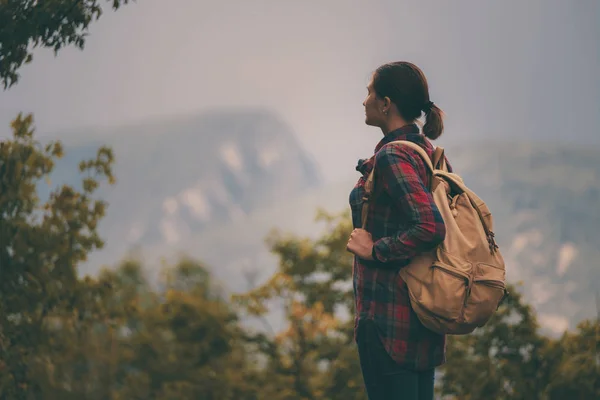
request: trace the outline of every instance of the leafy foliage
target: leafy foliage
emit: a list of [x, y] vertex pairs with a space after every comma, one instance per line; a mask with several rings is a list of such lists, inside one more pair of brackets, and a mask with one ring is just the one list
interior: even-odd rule
[[511, 294], [488, 324], [471, 335], [450, 337], [447, 354], [448, 361], [443, 368], [443, 376], [441, 382], [441, 392], [445, 395], [453, 395], [457, 399], [478, 399], [483, 398], [506, 399], [523, 399], [538, 398], [538, 394], [542, 392], [548, 380], [543, 376], [546, 371], [545, 352], [548, 339], [541, 337], [537, 334], [537, 324], [531, 307], [523, 303], [522, 298], [514, 286], [509, 289]]
[[547, 398], [551, 400], [556, 400], [568, 398], [583, 399], [600, 398], [600, 321], [594, 321], [586, 320], [581, 322], [575, 332], [566, 332], [559, 341], [550, 343], [546, 356], [546, 362], [552, 367], [546, 392]]
[[272, 304], [282, 306], [288, 324], [282, 331], [269, 335], [269, 331], [249, 334], [250, 339], [266, 359], [265, 373], [278, 378], [271, 381], [274, 387], [273, 399], [364, 399], [360, 369], [353, 344], [353, 322], [349, 319], [340, 319], [337, 315], [350, 314], [353, 308], [351, 285], [351, 258], [345, 249], [348, 236], [352, 229], [348, 214], [329, 215], [320, 210], [316, 220], [325, 223], [327, 233], [318, 239], [300, 238], [274, 231], [267, 240], [271, 250], [279, 257], [279, 270], [264, 284], [242, 295], [235, 295], [233, 301], [249, 314], [264, 319]]
[[0, 250], [0, 348], [1, 360], [12, 367], [10, 374], [3, 375], [0, 385], [16, 397], [31, 390], [26, 385], [28, 373], [27, 359], [47, 338], [43, 332], [43, 324], [46, 317], [57, 309], [72, 306], [78, 286], [76, 265], [85, 259], [88, 252], [100, 247], [103, 243], [96, 232], [98, 222], [105, 212], [105, 203], [93, 197], [100, 180], [114, 181], [111, 170], [113, 158], [110, 149], [100, 148], [95, 159], [80, 163], [80, 172], [86, 173], [82, 180], [83, 191], [78, 191], [65, 185], [51, 193], [50, 198], [43, 204], [38, 197], [36, 189], [39, 180], [47, 178], [54, 166], [55, 161], [62, 156], [62, 145], [58, 142], [51, 143], [43, 147], [34, 140], [33, 120], [31, 115], [20, 116], [12, 123], [13, 141], [0, 142]]
[[[0, 79], [5, 89], [17, 83], [19, 78], [18, 69], [24, 65], [31, 62], [33, 58], [32, 50], [37, 47], [50, 48], [57, 54], [62, 48], [73, 45], [83, 50], [90, 23], [102, 16], [103, 8], [100, 0], [0, 0]], [[130, 0], [105, 0], [115, 10]]]
[[202, 264], [183, 259], [179, 264], [166, 270], [159, 284], [160, 289], [154, 289], [145, 277], [142, 266], [136, 261], [126, 261], [113, 271], [106, 270], [96, 279], [87, 278], [83, 281], [86, 288], [81, 294], [79, 306], [88, 311], [82, 315], [80, 309], [52, 315], [46, 327], [50, 341], [34, 360], [34, 379], [44, 394], [52, 398], [127, 399], [137, 398], [150, 399], [254, 399], [251, 379], [238, 381], [239, 377], [250, 374], [253, 370], [243, 349], [240, 330], [235, 317], [227, 303], [220, 295], [213, 293], [213, 286]]

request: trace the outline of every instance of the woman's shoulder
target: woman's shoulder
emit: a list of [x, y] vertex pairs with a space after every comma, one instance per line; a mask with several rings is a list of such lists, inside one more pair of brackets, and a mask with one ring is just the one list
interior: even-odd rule
[[[404, 160], [408, 162], [418, 161], [422, 161], [420, 153], [417, 150], [410, 146], [404, 145], [396, 141], [384, 144], [375, 156], [375, 161], [378, 166], [380, 163], [389, 162], [391, 158], [397, 161]], [[429, 141], [429, 140], [422, 135], [411, 135], [402, 140], [409, 141], [421, 147], [430, 157], [434, 150], [433, 146]]]

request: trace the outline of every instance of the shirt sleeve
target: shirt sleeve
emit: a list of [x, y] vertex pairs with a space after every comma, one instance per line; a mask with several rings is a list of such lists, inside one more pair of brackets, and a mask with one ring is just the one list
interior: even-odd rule
[[[444, 221], [435, 203], [431, 194], [420, 177], [419, 170], [425, 171], [425, 165], [416, 151], [396, 146], [385, 146], [376, 157], [376, 166], [382, 187], [386, 191], [406, 217], [406, 228], [392, 236], [381, 238], [374, 243], [373, 255], [376, 260], [384, 263], [392, 261], [407, 261], [419, 254], [429, 250], [440, 244], [444, 240], [446, 232]], [[420, 164], [420, 169], [416, 166]]]

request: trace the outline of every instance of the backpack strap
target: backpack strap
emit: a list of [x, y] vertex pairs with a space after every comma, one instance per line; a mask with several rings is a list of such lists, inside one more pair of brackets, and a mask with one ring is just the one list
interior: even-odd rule
[[369, 203], [371, 199], [373, 191], [373, 185], [375, 166], [375, 162], [373, 162], [373, 166], [371, 171], [366, 180], [364, 186], [365, 192], [363, 197], [363, 201], [361, 213], [361, 225], [362, 229], [366, 229], [366, 222], [368, 214]]
[[435, 169], [445, 170], [447, 169], [444, 154], [444, 148], [438, 146], [435, 150], [432, 157], [433, 165]]
[[[368, 215], [368, 210], [369, 204], [372, 198], [374, 181], [375, 165], [375, 160], [374, 160], [372, 169], [366, 180], [364, 187], [365, 191], [361, 213], [361, 225], [362, 229], [365, 229]], [[434, 166], [431, 159], [425, 150], [417, 144], [410, 141], [400, 140], [391, 142], [389, 144], [395, 143], [407, 146], [417, 151], [433, 175], [434, 170]], [[443, 147], [441, 153], [443, 158]]]
[[[415, 143], [410, 141], [401, 140], [397, 141], [389, 142], [404, 145], [411, 148], [417, 152], [421, 157], [425, 163], [432, 173], [433, 173], [435, 168], [434, 165], [435, 165], [427, 153], [422, 147]], [[443, 148], [442, 151], [443, 153]]]

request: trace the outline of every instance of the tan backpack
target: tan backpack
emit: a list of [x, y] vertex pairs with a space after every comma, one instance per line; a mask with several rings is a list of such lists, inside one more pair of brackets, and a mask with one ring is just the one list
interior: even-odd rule
[[[494, 239], [492, 216], [486, 204], [472, 191], [466, 187], [461, 177], [454, 173], [448, 172], [445, 161], [443, 148], [438, 147], [433, 156], [433, 163], [424, 149], [415, 143], [408, 141], [395, 141], [394, 143], [411, 147], [419, 153], [432, 173], [430, 190], [442, 216], [446, 227], [446, 235], [444, 240], [434, 251], [416, 256], [407, 266], [400, 269], [400, 276], [407, 283], [411, 304], [421, 322], [432, 331], [442, 334], [467, 334], [473, 332], [475, 328], [484, 326], [497, 309], [502, 301], [508, 293], [505, 284], [505, 264]], [[373, 167], [365, 186], [367, 199], [373, 190], [373, 179], [375, 168]], [[363, 207], [362, 223], [364, 230], [368, 211], [368, 203], [364, 202]]]

